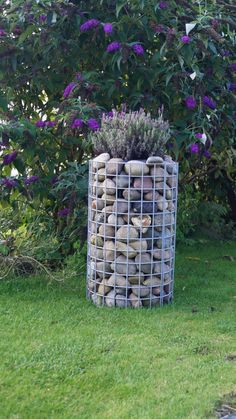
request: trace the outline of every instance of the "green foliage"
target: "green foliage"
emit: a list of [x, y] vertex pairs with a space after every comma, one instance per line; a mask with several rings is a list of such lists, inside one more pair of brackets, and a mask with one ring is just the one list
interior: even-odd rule
[[113, 110], [112, 117], [110, 116], [103, 115], [101, 123], [101, 128], [92, 135], [92, 139], [94, 150], [96, 154], [107, 152], [113, 157], [119, 157], [126, 161], [132, 159], [144, 159], [154, 155], [161, 155], [164, 153], [166, 144], [170, 137], [169, 123], [163, 120], [163, 116], [160, 112], [158, 119], [153, 119], [141, 109], [140, 111], [134, 112], [130, 111], [129, 113], [122, 112], [120, 113]]

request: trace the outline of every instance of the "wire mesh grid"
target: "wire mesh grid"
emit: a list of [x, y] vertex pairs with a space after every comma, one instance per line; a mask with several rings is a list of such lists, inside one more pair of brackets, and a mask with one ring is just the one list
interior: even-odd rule
[[105, 305], [111, 307], [149, 307], [160, 306], [171, 301], [173, 296], [176, 222], [178, 171], [178, 164], [169, 159], [165, 160], [158, 158], [145, 161], [133, 161], [125, 162], [120, 159], [110, 159], [106, 161], [102, 161], [97, 158], [89, 162], [88, 228], [87, 285], [87, 298], [92, 300], [98, 306]]

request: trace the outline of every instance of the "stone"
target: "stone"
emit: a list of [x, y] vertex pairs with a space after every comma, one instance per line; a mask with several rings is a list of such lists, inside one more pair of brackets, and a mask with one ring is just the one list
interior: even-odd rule
[[124, 199], [119, 199], [115, 201], [113, 205], [113, 212], [117, 214], [120, 214], [127, 213], [129, 209], [130, 204]]
[[160, 194], [156, 191], [151, 191], [145, 194], [144, 195], [144, 199], [147, 201], [151, 201], [153, 202], [158, 201], [158, 200], [160, 196]]
[[98, 231], [99, 235], [100, 235], [107, 238], [114, 238], [115, 234], [115, 228], [113, 226], [106, 224], [101, 224], [99, 227]]
[[138, 285], [143, 284], [143, 282], [145, 278], [144, 274], [142, 272], [138, 272], [136, 275], [127, 277], [129, 278], [129, 280], [130, 284], [134, 285]]
[[152, 277], [148, 277], [144, 282], [144, 285], [151, 287], [152, 294], [159, 296], [161, 294], [161, 290], [163, 286], [161, 279], [157, 277], [153, 276]]
[[[108, 280], [108, 282], [109, 286], [117, 288], [116, 289], [116, 290], [120, 288], [118, 287], [124, 288], [126, 289], [130, 287], [130, 282], [124, 277], [120, 275], [114, 274], [112, 274]], [[120, 289], [119, 291], [116, 292], [120, 292]]]
[[93, 160], [93, 168], [94, 170], [98, 169], [103, 168], [105, 167], [105, 163], [110, 159], [110, 157], [109, 153], [103, 153], [101, 154], [95, 158]]
[[91, 298], [92, 298], [93, 303], [98, 306], [102, 306], [103, 302], [103, 298], [100, 296], [96, 294], [92, 294]]
[[89, 225], [89, 230], [90, 234], [94, 235], [95, 234], [97, 233], [98, 224], [94, 222], [90, 222]]
[[94, 245], [91, 245], [90, 248], [90, 256], [97, 259], [103, 259], [103, 250]]
[[106, 172], [104, 168], [100, 168], [102, 169], [99, 169], [97, 173], [95, 174], [94, 179], [96, 181], [103, 182], [105, 180], [106, 176]]
[[171, 212], [167, 211], [164, 211], [166, 212], [160, 214], [160, 213], [155, 215], [154, 218], [154, 223], [155, 227], [158, 226], [166, 225], [174, 223], [174, 216]]
[[114, 203], [115, 199], [116, 199], [114, 195], [111, 195], [104, 193], [101, 198], [103, 201], [104, 199], [104, 206], [106, 205], [110, 205]]
[[111, 274], [112, 273], [111, 266], [108, 262], [102, 261], [98, 262], [96, 262], [96, 271], [99, 277], [103, 279], [104, 278], [108, 278]]
[[158, 207], [159, 210], [161, 211], [165, 211], [168, 207], [168, 202], [164, 199], [166, 198], [161, 197], [163, 198], [159, 198], [157, 203]]
[[154, 271], [153, 269], [154, 274], [161, 274], [168, 273], [170, 270], [170, 266], [165, 263], [162, 264], [161, 262], [159, 263], [155, 263], [154, 266]]
[[102, 213], [105, 213], [106, 215], [112, 213], [113, 213], [113, 205], [107, 205], [109, 206], [105, 206], [102, 210]]
[[149, 296], [151, 291], [150, 292], [150, 287], [144, 286], [132, 286], [132, 293], [136, 295], [138, 297], [145, 297]]
[[140, 178], [135, 178], [133, 183], [133, 187], [138, 190], [140, 190], [145, 193], [148, 193], [153, 187], [153, 182], [151, 177], [142, 177]]
[[93, 183], [92, 192], [95, 197], [99, 196], [97, 197], [100, 197], [103, 193], [103, 189], [102, 184], [103, 183], [94, 181]]
[[165, 154], [164, 157], [164, 161], [167, 162], [172, 163], [173, 161], [172, 157], [169, 155]]
[[133, 208], [134, 212], [139, 213], [147, 214], [151, 214], [156, 213], [158, 209], [156, 201], [153, 205], [153, 202], [147, 202], [143, 201], [142, 203], [140, 202], [136, 202], [133, 204]]
[[125, 199], [125, 200], [132, 201], [139, 201], [141, 198], [141, 193], [138, 191], [134, 189], [124, 189], [123, 193], [122, 194]]
[[139, 236], [138, 232], [136, 228], [129, 225], [124, 225], [117, 230], [116, 234], [116, 238], [118, 241], [125, 242], [131, 242], [136, 240]]
[[105, 304], [109, 307], [114, 307], [115, 305], [115, 300], [116, 294], [114, 290], [113, 290], [111, 291], [107, 294], [107, 295], [105, 299]]
[[132, 241], [131, 246], [134, 249], [139, 252], [146, 251], [148, 247], [147, 242], [148, 241], [144, 240], [140, 239], [139, 241]]
[[122, 170], [124, 163], [122, 159], [118, 158], [111, 158], [106, 164], [106, 171], [107, 175], [114, 175], [119, 174]]
[[163, 250], [156, 248], [154, 248], [153, 251], [153, 257], [156, 259], [160, 260], [164, 259], [162, 260], [167, 260], [171, 258], [172, 256], [172, 252], [169, 250]]
[[121, 253], [125, 256], [127, 256], [128, 253], [128, 258], [134, 258], [137, 254], [137, 252], [130, 246], [122, 242], [116, 241], [116, 250]]
[[122, 308], [126, 308], [127, 306], [127, 308], [131, 306], [131, 302], [126, 298], [127, 297], [120, 294], [116, 294], [115, 302], [116, 306]]
[[159, 190], [157, 191], [162, 195], [164, 196], [164, 192], [167, 199], [171, 199], [172, 196], [171, 189], [168, 185], [163, 182], [156, 182], [155, 184], [155, 188]]
[[101, 184], [104, 193], [110, 195], [115, 195], [116, 193], [116, 187], [115, 183], [110, 179], [108, 178], [104, 180]]
[[104, 259], [108, 262], [113, 262], [115, 258], [115, 243], [113, 241], [109, 240], [107, 241], [105, 241], [103, 248], [103, 255]]
[[90, 280], [88, 282], [88, 287], [89, 291], [96, 292], [97, 286], [97, 285], [96, 281]]
[[147, 299], [143, 298], [142, 301], [143, 306], [146, 307], [150, 307], [159, 306], [160, 304], [160, 298], [159, 298], [156, 296], [152, 294], [151, 294], [149, 298]]
[[142, 271], [144, 274], [148, 274], [152, 273], [153, 267], [151, 261], [151, 255], [148, 253], [140, 253], [142, 254], [138, 254], [135, 258], [135, 262], [138, 270]]
[[127, 264], [127, 259], [125, 256], [121, 255], [116, 258], [116, 259], [111, 265], [112, 270], [117, 273], [123, 275], [135, 275], [137, 270], [136, 268], [136, 264], [133, 262], [129, 260]]
[[149, 172], [149, 168], [144, 162], [137, 160], [132, 160], [125, 163], [125, 172], [131, 176], [138, 176], [147, 175]]
[[172, 163], [168, 164], [165, 165], [166, 169], [167, 170], [169, 174], [172, 174], [176, 175], [177, 173], [177, 167], [176, 163], [172, 161]]
[[141, 229], [142, 233], [143, 233], [147, 232], [148, 228], [151, 224], [152, 219], [151, 218], [149, 215], [144, 215], [142, 216], [137, 216], [131, 217], [131, 220], [134, 226], [140, 229]]
[[122, 217], [115, 214], [110, 214], [108, 217], [108, 221], [107, 219], [108, 224], [118, 227], [123, 226], [125, 223], [124, 219]]
[[152, 168], [151, 166], [150, 173], [153, 178], [155, 182], [161, 182], [163, 181], [166, 174], [165, 170], [161, 167], [153, 166]]
[[104, 296], [105, 295], [112, 289], [110, 288], [112, 287], [108, 286], [107, 281], [106, 279], [103, 279], [100, 284], [99, 284], [97, 293], [100, 295]]
[[147, 232], [142, 234], [142, 238], [146, 239], [147, 242], [147, 246], [148, 250], [152, 249], [156, 242], [157, 238], [159, 238], [159, 234], [156, 230], [151, 227], [147, 230]]
[[97, 222], [99, 224], [103, 223], [105, 220], [105, 214], [101, 212], [97, 212], [96, 214], [95, 212], [94, 221]]
[[115, 177], [112, 178], [112, 179], [115, 183], [117, 188], [119, 189], [123, 189], [127, 188], [130, 184], [130, 177], [123, 171], [121, 171], [120, 174]]
[[172, 240], [171, 238], [167, 238], [161, 239], [161, 238], [156, 240], [156, 244], [157, 248], [162, 249], [160, 248], [164, 249], [169, 248], [172, 246]]
[[142, 307], [142, 303], [141, 299], [137, 297], [134, 293], [132, 293], [129, 295], [129, 299], [132, 307], [134, 308], [138, 308]]
[[175, 211], [175, 206], [174, 202], [170, 201], [169, 200], [167, 209], [170, 211]]
[[92, 201], [92, 205], [91, 203], [92, 209], [102, 210], [103, 209], [105, 204], [103, 199], [99, 198], [97, 199]]
[[166, 179], [167, 184], [172, 188], [176, 188], [177, 186], [177, 177], [174, 175], [170, 176], [170, 174]]
[[97, 235], [91, 235], [90, 240], [91, 244], [94, 245], [101, 247], [103, 247], [103, 241], [102, 237], [101, 237]]
[[151, 166], [155, 164], [160, 164], [164, 162], [163, 158], [159, 156], [151, 156], [146, 160], [146, 164], [149, 166]]

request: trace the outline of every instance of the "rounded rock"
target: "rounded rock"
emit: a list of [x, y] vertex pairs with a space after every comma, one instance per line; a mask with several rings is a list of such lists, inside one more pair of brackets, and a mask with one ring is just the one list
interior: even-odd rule
[[116, 238], [118, 241], [125, 242], [130, 242], [135, 241], [140, 237], [136, 228], [129, 225], [124, 225], [117, 230], [116, 234]]
[[95, 197], [99, 196], [97, 197], [100, 197], [103, 193], [103, 189], [102, 184], [103, 183], [94, 181], [93, 184], [92, 192]]
[[152, 214], [157, 212], [158, 208], [157, 203], [150, 202], [146, 202], [144, 201], [143, 203], [139, 202], [137, 202], [133, 204], [133, 208], [134, 212], [139, 213], [148, 214]]
[[151, 156], [146, 160], [146, 164], [149, 166], [155, 165], [156, 164], [160, 164], [164, 162], [163, 158], [159, 156]]
[[143, 251], [145, 252], [148, 248], [147, 240], [143, 239], [142, 241], [141, 239], [138, 241], [132, 241], [131, 246], [132, 248], [138, 252], [143, 252]]
[[115, 298], [116, 294], [114, 290], [113, 290], [111, 291], [107, 294], [107, 295], [105, 299], [105, 304], [109, 307], [114, 307], [115, 305]]
[[128, 175], [123, 171], [121, 171], [120, 174], [115, 177], [114, 177], [111, 179], [115, 182], [117, 190], [118, 189], [124, 189], [128, 187], [130, 183], [130, 179]]
[[96, 271], [98, 276], [103, 279], [104, 278], [108, 278], [112, 273], [111, 266], [108, 262], [102, 261], [98, 262], [96, 262]]
[[103, 253], [102, 249], [97, 247], [98, 246], [92, 245], [90, 247], [90, 256], [97, 259], [103, 259]]
[[90, 238], [90, 243], [93, 245], [100, 246], [98, 247], [103, 247], [103, 241], [102, 237], [101, 237], [97, 235], [92, 235]]
[[141, 198], [141, 193], [138, 191], [134, 189], [124, 189], [124, 190], [122, 194], [125, 200], [132, 201], [139, 201]]
[[110, 158], [110, 157], [109, 153], [103, 153], [97, 156], [97, 157], [93, 159], [93, 169], [97, 169], [104, 168], [106, 163]]
[[169, 272], [170, 270], [170, 266], [165, 263], [161, 264], [163, 263], [155, 263], [154, 266], [154, 274], [164, 274]]
[[98, 231], [99, 235], [107, 238], [114, 238], [115, 234], [115, 228], [113, 226], [106, 224], [101, 224], [99, 227]]
[[155, 182], [162, 182], [165, 177], [166, 173], [164, 169], [161, 167], [153, 166], [152, 168], [151, 166], [150, 173], [153, 178]]
[[107, 281], [106, 279], [103, 279], [99, 285], [98, 288], [97, 294], [101, 295], [102, 296], [106, 295], [111, 289], [111, 288], [112, 287], [108, 286]]
[[129, 295], [129, 299], [132, 307], [134, 308], [138, 308], [142, 307], [142, 303], [141, 299], [137, 297], [134, 293], [132, 293]]
[[113, 212], [117, 214], [123, 214], [128, 212], [129, 208], [129, 203], [124, 199], [118, 199], [118, 200], [114, 202], [113, 207]]
[[160, 194], [156, 191], [151, 191], [147, 193], [145, 193], [144, 198], [147, 201], [151, 201], [153, 202], [158, 201], [159, 197], [160, 199]]
[[132, 293], [136, 295], [138, 297], [145, 297], [149, 296], [151, 291], [150, 292], [150, 287], [144, 286], [132, 286]]
[[110, 214], [107, 221], [108, 223], [108, 224], [118, 227], [123, 226], [125, 223], [124, 219], [122, 217], [115, 214]]
[[127, 297], [120, 294], [116, 294], [115, 303], [117, 307], [123, 308], [127, 308], [131, 306], [131, 305], [130, 301], [126, 298]]
[[151, 255], [148, 253], [140, 253], [142, 254], [138, 254], [135, 258], [135, 262], [137, 266], [137, 269], [141, 271], [145, 274], [149, 274], [152, 273], [153, 267], [151, 261]]
[[119, 174], [122, 170], [124, 163], [122, 159], [118, 158], [111, 158], [106, 164], [106, 171], [107, 175], [114, 175]]
[[91, 297], [94, 304], [98, 306], [102, 306], [103, 302], [103, 298], [100, 296], [96, 294], [92, 294], [92, 297]]
[[125, 256], [121, 255], [117, 257], [117, 258], [111, 265], [112, 270], [117, 273], [121, 275], [135, 275], [137, 270], [136, 268], [136, 264], [135, 263], [130, 261], [127, 264], [127, 259]]
[[101, 184], [104, 193], [110, 195], [115, 195], [116, 193], [116, 186], [114, 182], [110, 179], [108, 179], [108, 178], [104, 180]]
[[97, 199], [92, 201], [92, 209], [101, 210], [103, 209], [105, 204], [103, 199], [99, 198]]
[[94, 179], [96, 181], [103, 182], [105, 180], [106, 176], [106, 172], [104, 168], [100, 168], [102, 169], [99, 169], [97, 173], [95, 174]]
[[116, 241], [116, 250], [121, 253], [125, 256], [128, 256], [129, 260], [130, 259], [134, 258], [137, 254], [137, 253], [130, 245], [126, 245], [128, 244], [122, 242]]
[[148, 228], [151, 224], [152, 219], [151, 218], [149, 215], [145, 215], [141, 216], [137, 216], [131, 217], [131, 220], [134, 226], [140, 229], [142, 232], [143, 233], [147, 232]]
[[151, 177], [143, 177], [141, 178], [135, 178], [133, 183], [133, 187], [138, 190], [142, 190], [144, 193], [148, 193], [153, 187], [153, 182]]
[[144, 162], [137, 160], [132, 160], [125, 163], [125, 171], [128, 175], [133, 176], [138, 176], [147, 175], [149, 172], [149, 168]]
[[107, 241], [105, 241], [103, 248], [103, 255], [104, 259], [108, 262], [113, 262], [115, 258], [115, 243], [113, 241], [109, 240]]
[[114, 195], [111, 195], [104, 193], [101, 198], [104, 202], [104, 205], [110, 205], [114, 203], [115, 199], [116, 199]]

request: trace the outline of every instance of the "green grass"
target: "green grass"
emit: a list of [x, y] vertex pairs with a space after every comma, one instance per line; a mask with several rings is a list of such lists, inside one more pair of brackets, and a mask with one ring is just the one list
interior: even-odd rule
[[172, 305], [157, 309], [127, 310], [103, 308], [97, 308], [85, 300], [83, 282], [75, 292], [72, 286], [55, 283], [49, 286], [44, 278], [14, 279], [0, 283], [0, 418], [41, 418], [80, 418], [85, 419], [148, 418], [213, 418], [216, 402], [231, 392], [236, 392], [236, 362], [232, 356], [236, 351], [236, 262], [221, 257], [230, 254], [236, 259], [236, 244], [223, 244], [218, 242], [199, 245], [192, 248], [177, 248], [175, 299]]

